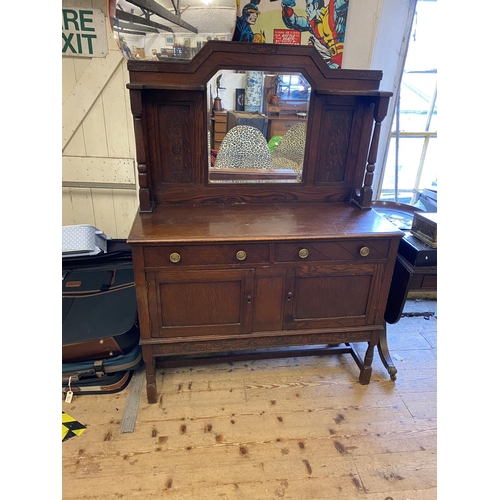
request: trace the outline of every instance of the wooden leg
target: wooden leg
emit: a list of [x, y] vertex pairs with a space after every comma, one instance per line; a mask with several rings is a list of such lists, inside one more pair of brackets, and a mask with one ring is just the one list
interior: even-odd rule
[[154, 356], [153, 358], [152, 346], [148, 345], [143, 345], [142, 348], [143, 354], [143, 358], [145, 362], [146, 378], [146, 388], [148, 403], [152, 404], [157, 402], [156, 371], [156, 365]]
[[396, 376], [397, 370], [391, 357], [389, 351], [387, 340], [387, 324], [388, 323], [384, 322], [384, 328], [380, 335], [379, 342], [377, 346], [378, 351], [382, 362], [386, 368], [391, 378], [391, 380], [395, 381], [397, 377]]
[[372, 365], [374, 354], [374, 343], [369, 341], [368, 346], [360, 372], [359, 382], [363, 385], [369, 384], [371, 376], [372, 370]]

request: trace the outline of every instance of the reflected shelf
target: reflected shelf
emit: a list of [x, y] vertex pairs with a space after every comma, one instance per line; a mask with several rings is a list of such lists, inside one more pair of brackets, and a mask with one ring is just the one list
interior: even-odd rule
[[231, 40], [234, 32], [237, 14], [236, 2], [232, 0], [181, 0], [174, 2], [167, 0], [108, 0], [108, 16], [116, 43], [127, 60], [142, 60], [161, 61], [173, 58], [182, 59], [192, 59], [204, 44], [211, 40]]

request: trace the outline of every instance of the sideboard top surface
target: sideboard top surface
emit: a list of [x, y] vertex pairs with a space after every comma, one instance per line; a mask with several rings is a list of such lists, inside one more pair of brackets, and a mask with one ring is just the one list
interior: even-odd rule
[[173, 206], [158, 206], [153, 213], [137, 215], [128, 240], [129, 244], [153, 244], [173, 242], [187, 242], [258, 241], [309, 239], [345, 239], [355, 237], [379, 237], [384, 235], [392, 237], [401, 237], [402, 233], [397, 227], [373, 210], [361, 210], [353, 205], [344, 203], [268, 203], [266, 204], [245, 204], [190, 206], [183, 205]]

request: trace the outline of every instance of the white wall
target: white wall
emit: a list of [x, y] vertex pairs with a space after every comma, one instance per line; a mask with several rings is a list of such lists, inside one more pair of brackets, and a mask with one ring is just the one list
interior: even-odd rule
[[381, 90], [393, 92], [394, 96], [391, 100], [386, 118], [382, 124], [379, 146], [373, 181], [374, 198], [378, 198], [381, 187], [387, 151], [386, 146], [390, 134], [396, 99], [408, 44], [408, 36], [410, 31], [417, 0], [350, 0], [347, 22], [343, 63], [343, 68], [350, 69], [370, 69], [383, 71], [383, 78], [380, 86]]
[[[129, 81], [125, 61], [114, 40], [107, 22], [107, 36], [108, 54], [105, 58], [77, 57], [62, 56], [62, 225], [85, 224], [94, 225], [113, 238], [127, 238], [138, 205], [136, 177], [135, 147], [128, 91], [125, 84]], [[107, 16], [107, 0], [63, 0], [63, 7], [74, 7], [99, 9]]]
[[342, 67], [346, 69], [374, 69], [371, 66], [380, 17], [383, 6], [385, 0], [350, 0], [347, 20]]
[[374, 197], [378, 198], [380, 194], [388, 149], [388, 145], [397, 97], [408, 46], [408, 42], [417, 0], [385, 0], [378, 25], [378, 29], [372, 56], [371, 69], [379, 69], [383, 71], [382, 89], [393, 92], [393, 97], [390, 102], [387, 117], [382, 124], [380, 139], [380, 145], [378, 153], [373, 186], [374, 190]]
[[225, 88], [219, 89], [219, 96], [221, 99], [222, 105], [225, 110], [231, 111], [235, 109], [236, 99], [236, 88], [245, 88], [246, 80], [245, 74], [222, 70], [220, 72], [216, 73], [213, 78], [207, 84], [209, 90], [211, 84], [213, 99], [216, 95], [216, 80], [219, 73], [222, 73], [221, 86]]

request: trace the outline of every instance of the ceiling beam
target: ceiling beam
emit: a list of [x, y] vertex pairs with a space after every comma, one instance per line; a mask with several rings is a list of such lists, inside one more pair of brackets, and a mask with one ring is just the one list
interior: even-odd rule
[[181, 20], [180, 15], [173, 14], [163, 6], [159, 4], [154, 0], [127, 0], [127, 2], [132, 4], [138, 7], [146, 10], [166, 20], [186, 29], [187, 30], [197, 34], [198, 33], [198, 29], [188, 23]]
[[158, 29], [173, 32], [172, 28], [163, 24], [154, 22], [136, 15], [129, 13], [125, 11], [117, 10], [116, 13], [116, 18], [123, 21], [128, 21], [132, 23], [147, 26]]
[[158, 29], [146, 26], [147, 25], [141, 24], [131, 23], [123, 21], [122, 22], [118, 22], [115, 26], [116, 29], [121, 30], [138, 30], [151, 33], [159, 33]]
[[146, 33], [128, 28], [119, 27], [115, 27], [115, 28], [119, 33], [135, 35], [146, 36]]

